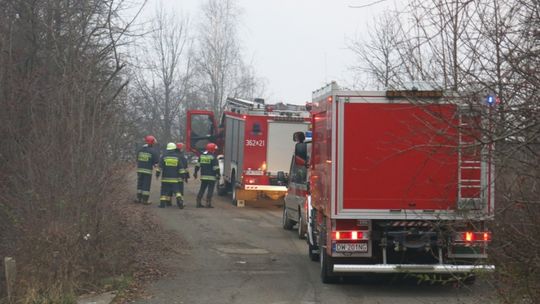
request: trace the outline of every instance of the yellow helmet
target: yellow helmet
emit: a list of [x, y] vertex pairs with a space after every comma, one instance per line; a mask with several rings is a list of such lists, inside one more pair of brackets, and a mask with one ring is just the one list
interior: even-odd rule
[[170, 142], [169, 144], [168, 142], [166, 149], [167, 151], [174, 150], [177, 148], [175, 143]]

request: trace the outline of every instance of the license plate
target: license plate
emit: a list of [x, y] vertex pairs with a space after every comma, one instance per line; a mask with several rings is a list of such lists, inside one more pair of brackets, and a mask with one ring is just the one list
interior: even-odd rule
[[261, 176], [265, 173], [263, 171], [259, 170], [245, 170], [245, 175], [260, 176]]
[[336, 243], [335, 246], [335, 252], [368, 252], [368, 248], [367, 243]]

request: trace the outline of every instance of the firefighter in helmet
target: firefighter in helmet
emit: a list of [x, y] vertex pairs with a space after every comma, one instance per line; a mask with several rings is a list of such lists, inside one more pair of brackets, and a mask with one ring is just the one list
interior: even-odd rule
[[218, 148], [216, 144], [212, 143], [208, 143], [206, 146], [206, 150], [199, 156], [198, 161], [195, 167], [194, 176], [195, 180], [197, 178], [199, 169], [201, 172], [201, 183], [199, 191], [196, 200], [196, 207], [199, 208], [203, 207], [201, 201], [204, 194], [205, 190], [207, 190], [206, 202], [206, 208], [213, 208], [211, 201], [216, 181], [220, 176], [220, 172], [218, 162], [215, 154]]
[[157, 142], [154, 136], [150, 135], [145, 137], [145, 143], [137, 152], [137, 198], [135, 202], [140, 203], [149, 204], [149, 200], [151, 184], [153, 169], [159, 161], [159, 154], [155, 151], [154, 146]]
[[180, 176], [178, 180], [179, 186], [179, 191], [181, 194], [183, 198], [184, 195], [184, 183], [187, 183], [189, 178], [189, 173], [187, 169], [188, 165], [188, 162], [184, 154], [184, 144], [182, 143], [178, 143], [176, 144], [180, 159], [182, 166], [179, 172]]
[[156, 177], [159, 178], [161, 174], [161, 181], [160, 208], [164, 208], [169, 205], [172, 205], [171, 200], [172, 196], [176, 197], [176, 201], [178, 208], [183, 209], [184, 205], [182, 195], [179, 190], [179, 184], [180, 172], [182, 169], [182, 162], [175, 143], [168, 143], [166, 147], [166, 151], [160, 160], [159, 167], [156, 172]]

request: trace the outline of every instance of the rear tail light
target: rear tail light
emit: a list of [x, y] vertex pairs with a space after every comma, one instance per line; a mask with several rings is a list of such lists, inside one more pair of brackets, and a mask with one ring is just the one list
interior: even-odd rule
[[332, 234], [332, 240], [340, 241], [351, 240], [367, 240], [369, 239], [369, 235], [368, 231], [333, 231]]
[[467, 231], [463, 232], [457, 232], [455, 235], [454, 241], [459, 242], [467, 243], [480, 242], [490, 242], [491, 240], [491, 233], [489, 232], [480, 232]]

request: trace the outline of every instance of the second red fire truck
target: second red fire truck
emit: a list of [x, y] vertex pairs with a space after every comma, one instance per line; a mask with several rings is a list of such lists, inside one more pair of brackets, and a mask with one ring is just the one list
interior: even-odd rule
[[222, 176], [218, 184], [218, 194], [223, 195], [231, 191], [233, 203], [256, 199], [263, 194], [273, 199], [278, 199], [283, 197], [287, 191], [288, 175], [290, 160], [290, 154], [285, 152], [295, 145], [292, 140], [293, 133], [297, 131], [307, 131], [309, 126], [309, 113], [300, 107], [283, 105], [283, 107], [265, 105], [263, 100], [257, 98], [253, 101], [236, 98], [228, 98], [225, 110], [218, 123], [211, 111], [194, 110], [188, 111], [187, 124], [187, 140], [188, 150], [199, 154], [209, 141], [218, 144], [220, 165]]

